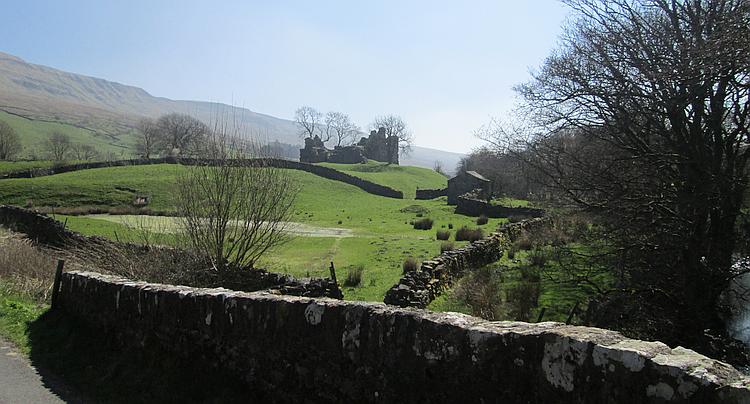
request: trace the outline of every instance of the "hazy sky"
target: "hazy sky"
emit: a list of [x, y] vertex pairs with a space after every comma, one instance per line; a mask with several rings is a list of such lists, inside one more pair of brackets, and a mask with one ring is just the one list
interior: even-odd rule
[[163, 1], [145, 0], [111, 1], [7, 0], [3, 2], [3, 22], [0, 26], [0, 50], [39, 64], [141, 87], [154, 95], [177, 99], [218, 101], [243, 106], [255, 111], [291, 120], [295, 108], [306, 103], [322, 111], [335, 110], [350, 114], [357, 124], [366, 127], [375, 115], [390, 113], [401, 115], [413, 130], [417, 145], [464, 153], [481, 143], [471, 132], [494, 116], [501, 116], [514, 105], [513, 85], [529, 79], [529, 70], [538, 66], [555, 46], [568, 10], [556, 0], [496, 1], [227, 1]]

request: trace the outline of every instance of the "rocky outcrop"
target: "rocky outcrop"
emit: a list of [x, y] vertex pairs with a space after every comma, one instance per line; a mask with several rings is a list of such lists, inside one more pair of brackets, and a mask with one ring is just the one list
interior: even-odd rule
[[490, 322], [458, 313], [439, 313], [374, 304], [318, 299], [144, 283], [94, 273], [72, 272], [63, 274], [57, 309], [80, 320], [119, 345], [191, 361], [208, 372], [219, 371], [232, 380], [263, 392], [278, 402], [426, 402], [597, 403], [746, 403], [750, 398], [750, 380], [728, 365], [683, 348], [671, 349], [662, 343], [631, 340], [613, 331], [552, 323]]

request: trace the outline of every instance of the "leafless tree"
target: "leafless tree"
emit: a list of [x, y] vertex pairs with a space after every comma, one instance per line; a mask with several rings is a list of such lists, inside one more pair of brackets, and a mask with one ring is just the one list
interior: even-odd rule
[[4, 121], [0, 121], [0, 160], [11, 160], [21, 152], [22, 148], [19, 136], [11, 126]]
[[[252, 268], [259, 258], [270, 249], [286, 241], [289, 237], [285, 231], [297, 192], [295, 183], [286, 170], [271, 167], [259, 156], [240, 151], [238, 147], [241, 131], [230, 125], [219, 123], [211, 132], [211, 148], [207, 149], [209, 161], [202, 165], [186, 167], [177, 181], [176, 208], [180, 212], [185, 233], [193, 248], [197, 253], [210, 259], [215, 270]], [[257, 157], [252, 160], [245, 157]]]
[[748, 137], [750, 117], [750, 3], [743, 0], [615, 0], [611, 1], [569, 0], [577, 18], [567, 28], [559, 50], [553, 53], [530, 82], [517, 88], [525, 100], [525, 112], [534, 118], [532, 142], [526, 143], [527, 162], [545, 176], [549, 186], [598, 217], [624, 258], [627, 273], [623, 285], [641, 294], [631, 301], [640, 303], [648, 300], [665, 315], [665, 341], [697, 344], [706, 329], [723, 329], [720, 295], [736, 275], [730, 263], [736, 242], [735, 221], [740, 214], [747, 185]]
[[376, 117], [370, 126], [372, 130], [377, 130], [380, 128], [384, 128], [387, 137], [394, 136], [398, 137], [399, 141], [399, 149], [402, 155], [410, 154], [413, 146], [413, 136], [409, 128], [400, 116], [390, 114], [392, 115], [387, 115]]
[[59, 131], [56, 131], [51, 133], [50, 137], [44, 142], [44, 147], [49, 156], [53, 161], [60, 162], [65, 160], [71, 148], [72, 144], [69, 136]]
[[[321, 131], [320, 127], [322, 119], [322, 114], [315, 109], [309, 106], [302, 106], [295, 111], [295, 121], [300, 128], [300, 138], [312, 138], [317, 134], [324, 135]], [[331, 139], [328, 137], [322, 140], [326, 142]]]
[[73, 156], [76, 160], [85, 161], [90, 161], [96, 159], [99, 155], [96, 149], [92, 146], [88, 144], [79, 143], [71, 145], [71, 151]]
[[138, 134], [137, 139], [136, 148], [141, 157], [148, 159], [152, 154], [156, 152], [159, 140], [159, 127], [153, 119], [147, 118], [142, 118], [137, 125], [137, 130]]
[[332, 139], [336, 142], [336, 146], [346, 146], [352, 144], [356, 139], [357, 134], [361, 129], [353, 123], [348, 115], [340, 112], [328, 112], [325, 117], [326, 131], [326, 138]]
[[434, 162], [433, 169], [434, 171], [446, 177], [448, 177], [448, 175], [445, 170], [441, 161], [437, 160]]
[[201, 144], [208, 135], [210, 131], [208, 126], [199, 120], [186, 114], [174, 113], [161, 116], [156, 122], [157, 130], [160, 148], [167, 154], [190, 155], [194, 155]]

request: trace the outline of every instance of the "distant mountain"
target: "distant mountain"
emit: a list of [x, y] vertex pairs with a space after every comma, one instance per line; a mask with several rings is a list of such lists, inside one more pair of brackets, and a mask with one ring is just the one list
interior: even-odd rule
[[[143, 89], [101, 79], [62, 71], [48, 67], [29, 63], [17, 57], [0, 52], [0, 110], [36, 120], [66, 123], [114, 137], [130, 132], [138, 120], [143, 117], [157, 117], [165, 113], [176, 112], [186, 113], [206, 122], [210, 122], [221, 116], [228, 116], [236, 119], [248, 130], [269, 142], [276, 141], [293, 145], [300, 144], [297, 126], [293, 121], [282, 119], [241, 108], [212, 102], [174, 100], [153, 96]], [[432, 168], [436, 160], [440, 160], [446, 168], [453, 169], [461, 155], [427, 148], [415, 147], [412, 154], [403, 158], [404, 164], [414, 165]]]

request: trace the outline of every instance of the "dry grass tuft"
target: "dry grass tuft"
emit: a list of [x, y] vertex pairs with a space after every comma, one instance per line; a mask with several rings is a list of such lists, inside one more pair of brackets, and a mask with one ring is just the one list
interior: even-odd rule
[[29, 297], [35, 300], [44, 301], [50, 297], [54, 276], [56, 262], [53, 256], [54, 252], [38, 247], [29, 240], [22, 237], [3, 228], [0, 228], [0, 286], [11, 289], [15, 293]]

